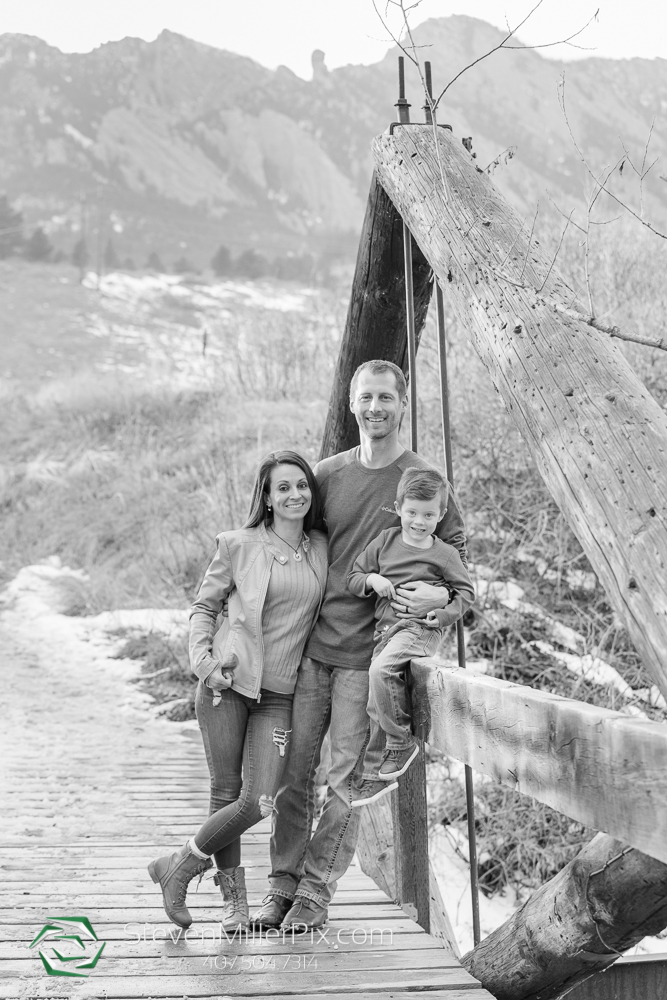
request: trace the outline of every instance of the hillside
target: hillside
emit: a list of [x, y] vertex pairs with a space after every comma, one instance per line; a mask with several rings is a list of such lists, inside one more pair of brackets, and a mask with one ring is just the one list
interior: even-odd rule
[[[68, 253], [78, 236], [81, 219], [80, 197], [85, 194], [88, 238], [113, 239], [120, 257], [132, 256], [140, 265], [152, 249], [168, 261], [184, 253], [201, 267], [222, 241], [235, 253], [253, 246], [268, 254], [308, 250], [331, 255], [353, 253], [371, 171], [370, 140], [393, 119], [396, 96], [396, 49], [377, 64], [327, 70], [322, 53], [313, 53], [313, 79], [305, 82], [283, 66], [272, 72], [249, 59], [165, 31], [151, 44], [130, 37], [84, 54], [64, 54], [34, 36], [0, 35], [0, 186], [22, 209], [29, 227], [43, 223], [56, 245]], [[595, 166], [614, 161], [621, 151], [619, 136], [640, 160], [652, 119], [656, 119], [651, 148], [660, 155], [667, 141], [667, 63], [663, 60], [586, 60], [565, 64], [543, 58], [536, 50], [498, 52], [461, 78], [451, 90], [442, 114], [460, 136], [472, 135], [482, 167], [508, 146], [518, 147], [512, 164], [495, 175], [498, 184], [524, 214], [546, 191], [569, 207], [582, 196], [582, 172], [557, 103], [556, 82], [565, 72], [572, 125]], [[416, 41], [433, 64], [436, 87], [502, 38], [498, 30], [481, 21], [461, 15], [424, 22], [416, 31]], [[667, 216], [667, 192], [658, 167], [647, 184], [647, 197], [655, 214]], [[416, 79], [409, 80], [414, 119], [422, 117]]]

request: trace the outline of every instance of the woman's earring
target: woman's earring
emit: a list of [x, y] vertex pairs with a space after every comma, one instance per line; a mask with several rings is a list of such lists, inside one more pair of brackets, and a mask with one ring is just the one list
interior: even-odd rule
[[270, 503], [269, 505], [267, 502], [266, 506], [268, 511], [271, 511], [272, 508]]

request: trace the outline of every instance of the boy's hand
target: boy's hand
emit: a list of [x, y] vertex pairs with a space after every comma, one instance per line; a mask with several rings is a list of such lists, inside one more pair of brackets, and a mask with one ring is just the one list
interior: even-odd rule
[[372, 589], [379, 596], [394, 600], [396, 597], [396, 592], [394, 587], [390, 580], [378, 574], [369, 574], [366, 579], [366, 585]]

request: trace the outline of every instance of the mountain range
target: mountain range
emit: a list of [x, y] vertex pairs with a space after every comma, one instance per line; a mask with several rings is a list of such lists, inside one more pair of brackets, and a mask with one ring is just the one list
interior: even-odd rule
[[[153, 43], [131, 38], [106, 44], [87, 54], [65, 54], [35, 37], [11, 34], [0, 35], [0, 190], [23, 212], [28, 227], [42, 224], [55, 244], [68, 253], [85, 225], [88, 241], [112, 238], [120, 257], [133, 256], [139, 263], [153, 250], [165, 260], [185, 254], [201, 267], [222, 242], [236, 254], [250, 247], [270, 255], [304, 251], [350, 254], [356, 243], [372, 169], [370, 141], [396, 117], [398, 48], [393, 47], [379, 63], [327, 70], [324, 52], [313, 52], [313, 78], [307, 82], [282, 66], [272, 71], [249, 59], [164, 30]], [[667, 218], [667, 186], [660, 163], [667, 149], [667, 60], [587, 58], [565, 63], [543, 58], [536, 49], [500, 50], [463, 74], [447, 93], [438, 118], [451, 124], [457, 137], [472, 136], [478, 164], [484, 168], [510, 146], [515, 156], [494, 172], [494, 180], [522, 214], [532, 213], [537, 199], [554, 201], [566, 212], [586, 195], [586, 175], [557, 99], [559, 80], [564, 76], [569, 126], [595, 171], [629, 154], [631, 162], [626, 172], [629, 199], [633, 164], [639, 168], [653, 122], [649, 158], [662, 157], [645, 181], [645, 204], [658, 218]], [[426, 21], [413, 32], [422, 58], [432, 60], [435, 92], [465, 66], [500, 42], [503, 34], [484, 22], [464, 15]], [[410, 66], [407, 80], [413, 120], [424, 119], [417, 77]]]

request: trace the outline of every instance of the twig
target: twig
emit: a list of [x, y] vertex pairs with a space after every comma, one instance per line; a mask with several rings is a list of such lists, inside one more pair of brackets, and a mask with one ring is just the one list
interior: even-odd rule
[[[565, 102], [565, 80], [564, 75], [559, 82], [558, 93], [559, 102], [572, 143], [585, 169], [593, 181], [597, 183], [597, 179], [589, 165], [574, 135], [567, 113]], [[667, 235], [656, 228], [610, 190], [606, 181], [601, 184], [601, 188], [622, 208], [635, 218], [644, 226], [660, 238], [667, 240]]]
[[558, 256], [571, 220], [571, 216], [575, 210], [574, 208], [568, 218], [562, 233], [557, 247], [546, 275], [542, 283], [537, 292], [539, 294], [545, 286], [555, 265]]
[[[516, 27], [508, 30], [508, 34], [503, 38], [501, 42], [466, 66], [454, 76], [441, 92], [434, 104], [436, 108], [450, 87], [467, 71], [500, 49], [534, 49], [550, 47], [561, 44], [571, 44], [573, 39], [582, 33], [598, 15], [599, 8], [591, 18], [576, 32], [564, 39], [543, 44], [514, 46], [506, 44], [526, 23], [529, 19], [542, 4], [544, 0], [539, 0], [536, 4]], [[580, 48], [582, 46], [572, 46]]]
[[538, 200], [529, 237], [528, 244], [520, 276], [520, 280], [523, 280], [523, 278], [529, 255], [533, 236], [539, 209], [539, 200]]
[[[517, 147], [515, 146], [510, 146], [505, 149], [492, 160], [483, 171], [484, 172], [490, 175], [494, 172], [497, 167], [505, 164], [516, 155]], [[503, 157], [505, 158], [503, 162]]]

